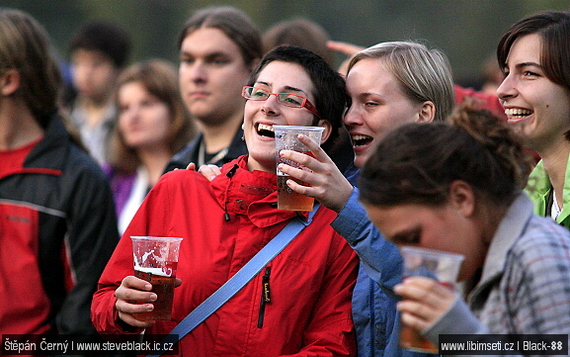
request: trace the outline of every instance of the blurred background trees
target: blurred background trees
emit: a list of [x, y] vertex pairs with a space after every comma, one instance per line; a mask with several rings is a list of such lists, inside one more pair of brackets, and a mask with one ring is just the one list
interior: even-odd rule
[[[0, 0], [0, 6], [18, 8], [30, 13], [46, 27], [63, 59], [67, 59], [68, 41], [72, 32], [88, 19], [103, 18], [121, 22], [130, 32], [133, 39], [133, 53], [131, 61], [157, 57], [177, 62], [176, 42], [180, 28], [194, 10], [205, 6], [226, 4], [238, 7], [247, 12], [257, 24], [261, 32], [277, 21], [299, 16], [306, 17], [321, 24], [330, 34], [332, 39], [367, 46], [386, 40], [419, 40], [431, 47], [437, 47], [447, 54], [452, 65], [457, 83], [477, 88], [481, 81], [482, 64], [487, 57], [493, 56], [498, 39], [510, 25], [525, 15], [540, 10], [570, 10], [570, 0], [290, 0], [228, 0], [223, 2], [198, 0]], [[344, 58], [339, 56], [339, 62]]]

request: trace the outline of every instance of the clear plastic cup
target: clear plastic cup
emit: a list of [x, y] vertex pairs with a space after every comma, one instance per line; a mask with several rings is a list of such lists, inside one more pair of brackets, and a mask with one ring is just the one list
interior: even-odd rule
[[[277, 160], [277, 165], [283, 163], [298, 168], [309, 170], [309, 169], [294, 162], [282, 158], [279, 154], [281, 150], [292, 150], [304, 153], [313, 156], [308, 148], [298, 140], [298, 135], [302, 134], [307, 136], [316, 142], [320, 144], [324, 127], [312, 126], [274, 125]], [[292, 190], [287, 186], [286, 182], [289, 178], [302, 185], [307, 186], [307, 183], [293, 178], [277, 169], [278, 203], [278, 209], [296, 211], [312, 211], [314, 203], [313, 198], [298, 193]]]
[[[423, 248], [409, 247], [400, 247], [404, 262], [404, 277], [415, 276], [423, 276], [431, 278], [450, 288], [454, 289], [455, 285], [464, 256], [459, 254]], [[420, 352], [438, 354], [438, 348], [432, 344], [429, 340], [412, 329], [401, 323], [400, 334], [400, 347], [407, 349]]]
[[137, 314], [136, 318], [143, 321], [152, 320], [171, 320], [171, 315], [174, 292], [175, 281], [178, 263], [180, 244], [183, 238], [167, 237], [137, 236], [131, 236], [133, 252], [134, 275], [139, 278], [148, 281], [152, 286], [152, 290], [157, 296], [157, 300], [153, 303], [154, 307], [153, 311], [144, 313]]

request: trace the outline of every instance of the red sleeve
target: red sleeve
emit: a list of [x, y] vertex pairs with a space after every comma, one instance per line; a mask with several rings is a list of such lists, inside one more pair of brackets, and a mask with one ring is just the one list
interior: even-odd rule
[[134, 274], [132, 258], [132, 248], [130, 236], [154, 235], [159, 236], [178, 236], [170, 230], [176, 225], [170, 224], [173, 218], [171, 214], [172, 210], [171, 205], [173, 201], [170, 195], [169, 185], [172, 181], [180, 179], [182, 175], [190, 173], [185, 170], [178, 170], [164, 175], [147, 196], [120, 240], [113, 254], [101, 276], [98, 283], [98, 288], [93, 297], [91, 309], [91, 318], [94, 326], [98, 332], [111, 334], [129, 332], [124, 330], [117, 324], [118, 314], [115, 308], [116, 299], [114, 293], [126, 276], [130, 276]]

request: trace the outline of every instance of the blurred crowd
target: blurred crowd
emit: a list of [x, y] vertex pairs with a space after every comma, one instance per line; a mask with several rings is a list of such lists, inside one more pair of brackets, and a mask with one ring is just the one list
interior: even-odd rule
[[[425, 45], [423, 39], [386, 41], [367, 48], [332, 38], [320, 24], [303, 17], [282, 20], [261, 33], [246, 13], [229, 5], [200, 8], [180, 27], [178, 64], [157, 57], [131, 63], [131, 49], [137, 45], [122, 24], [95, 19], [74, 30], [63, 65], [54, 55], [48, 32], [31, 15], [16, 9], [0, 8], [0, 299], [0, 334], [108, 334], [125, 335], [166, 334], [229, 279], [292, 220], [304, 221], [305, 229], [234, 296], [180, 340], [180, 356], [419, 356], [437, 354], [437, 350], [402, 348], [399, 330], [408, 326], [437, 347], [440, 334], [565, 334], [567, 345], [570, 328], [570, 24], [570, 12], [546, 11], [531, 14], [512, 25], [497, 44], [497, 53], [482, 64], [483, 87], [476, 89], [456, 85], [446, 53]], [[152, 311], [157, 296], [145, 281], [134, 277], [130, 236], [182, 236], [181, 255], [171, 321], [141, 321], [136, 314]], [[440, 285], [433, 277], [403, 277], [402, 246], [411, 246], [460, 254], [464, 257], [455, 288]], [[280, 164], [290, 190], [316, 199], [315, 215], [277, 209], [276, 156], [303, 165], [307, 170]], [[300, 137], [311, 153], [275, 150], [273, 125], [324, 126], [321, 143]]]

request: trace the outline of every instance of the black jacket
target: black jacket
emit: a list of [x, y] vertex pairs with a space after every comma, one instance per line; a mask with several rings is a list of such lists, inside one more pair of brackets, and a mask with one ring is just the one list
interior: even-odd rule
[[90, 305], [99, 277], [115, 247], [119, 237], [112, 195], [106, 177], [94, 160], [74, 144], [60, 119], [54, 116], [47, 129], [45, 137], [35, 146], [26, 158], [23, 167], [0, 177], [0, 276], [1, 294], [11, 299], [0, 298], [0, 333], [37, 333], [44, 332], [75, 333], [88, 333], [94, 331], [90, 319]]
[[[181, 169], [185, 169], [189, 163], [192, 162], [199, 166], [199, 151], [203, 138], [203, 134], [200, 133], [173, 156], [164, 172], [168, 172], [176, 168]], [[244, 133], [240, 127], [237, 131], [226, 153], [221, 158], [209, 163], [220, 167], [224, 164], [233, 160], [240, 156], [248, 153], [247, 147], [243, 137]]]

